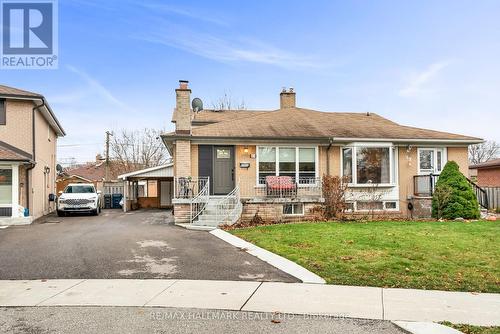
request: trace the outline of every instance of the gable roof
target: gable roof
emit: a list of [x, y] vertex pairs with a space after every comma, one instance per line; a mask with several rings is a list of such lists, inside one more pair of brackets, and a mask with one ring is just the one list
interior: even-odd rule
[[129, 177], [173, 177], [173, 163], [169, 163], [162, 165], [148, 168], [124, 174], [118, 176], [118, 179], [126, 180]]
[[[260, 139], [327, 139], [352, 141], [359, 140], [415, 140], [460, 141], [468, 143], [482, 142], [482, 139], [478, 138], [443, 132], [400, 125], [376, 114], [341, 112], [323, 112], [301, 108], [287, 108], [273, 111], [259, 113], [245, 117], [231, 120], [223, 120], [219, 122], [202, 126], [193, 127], [191, 136], [195, 138], [225, 138]], [[173, 133], [165, 136], [175, 136]]]
[[480, 163], [475, 165], [469, 166], [469, 169], [478, 169], [489, 168], [493, 168], [500, 167], [500, 158], [496, 159], [493, 159], [486, 162]]
[[66, 135], [66, 134], [59, 121], [56, 117], [50, 106], [43, 95], [29, 91], [3, 85], [0, 85], [0, 98], [5, 98], [27, 100], [31, 100], [35, 104], [37, 100], [42, 102], [38, 103], [41, 113], [53, 129], [54, 129], [58, 136], [62, 136]]
[[23, 161], [28, 162], [33, 159], [31, 154], [17, 148], [13, 146], [2, 141], [0, 141], [0, 161]]

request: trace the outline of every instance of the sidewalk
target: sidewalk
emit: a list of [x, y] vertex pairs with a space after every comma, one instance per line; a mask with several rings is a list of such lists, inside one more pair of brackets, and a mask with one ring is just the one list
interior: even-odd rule
[[174, 280], [92, 280], [0, 281], [0, 307], [5, 306], [144, 306], [253, 311], [258, 312], [275, 312], [301, 314], [323, 314], [343, 317], [388, 320], [430, 321], [444, 321], [485, 326], [500, 325], [500, 294], [477, 294], [462, 292], [453, 292], [400, 289], [392, 289], [296, 283]]

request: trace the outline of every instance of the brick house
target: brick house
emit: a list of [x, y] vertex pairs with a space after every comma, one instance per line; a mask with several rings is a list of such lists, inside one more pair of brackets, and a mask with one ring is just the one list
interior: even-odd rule
[[[1, 85], [0, 86], [0, 225], [21, 224], [29, 223], [33, 220], [54, 210], [54, 203], [49, 201], [49, 195], [56, 193], [55, 181], [56, 175], [56, 147], [58, 138], [65, 135], [64, 131], [51, 108], [43, 96], [39, 94]], [[30, 215], [25, 216], [24, 211], [26, 207]]]
[[475, 175], [478, 185], [482, 187], [500, 187], [500, 159], [494, 159], [489, 161], [482, 163], [470, 166], [469, 167], [470, 171], [475, 171]]
[[171, 121], [175, 124], [175, 132], [164, 134], [162, 138], [174, 160], [174, 216], [177, 223], [214, 226], [224, 223], [251, 220], [257, 213], [265, 220], [305, 220], [314, 218], [314, 208], [322, 202], [321, 179], [323, 175], [346, 176], [349, 180], [347, 199], [352, 214], [364, 214], [375, 211], [379, 214], [405, 217], [429, 215], [433, 181], [448, 160], [455, 160], [464, 174], [468, 172], [467, 145], [483, 142], [478, 138], [401, 125], [373, 113], [323, 112], [297, 107], [295, 90], [283, 90], [280, 94], [280, 109], [261, 111], [237, 110], [199, 110], [190, 108], [191, 92], [186, 81], [181, 81], [176, 93], [176, 107]]

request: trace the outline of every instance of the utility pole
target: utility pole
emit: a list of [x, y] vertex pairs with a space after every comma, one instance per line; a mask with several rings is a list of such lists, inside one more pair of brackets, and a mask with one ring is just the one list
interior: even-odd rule
[[106, 148], [105, 167], [105, 181], [109, 181], [109, 152], [110, 136], [112, 136], [112, 134], [110, 131], [106, 131]]

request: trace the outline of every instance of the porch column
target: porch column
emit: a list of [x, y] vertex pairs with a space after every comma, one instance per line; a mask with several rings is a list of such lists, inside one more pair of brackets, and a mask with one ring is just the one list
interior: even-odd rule
[[19, 210], [19, 167], [16, 163], [15, 165], [12, 165], [12, 216], [13, 218], [20, 217]]
[[123, 188], [123, 208], [122, 208], [124, 212], [127, 212], [127, 202], [129, 182], [128, 182], [126, 178], [123, 182], [124, 187]]

